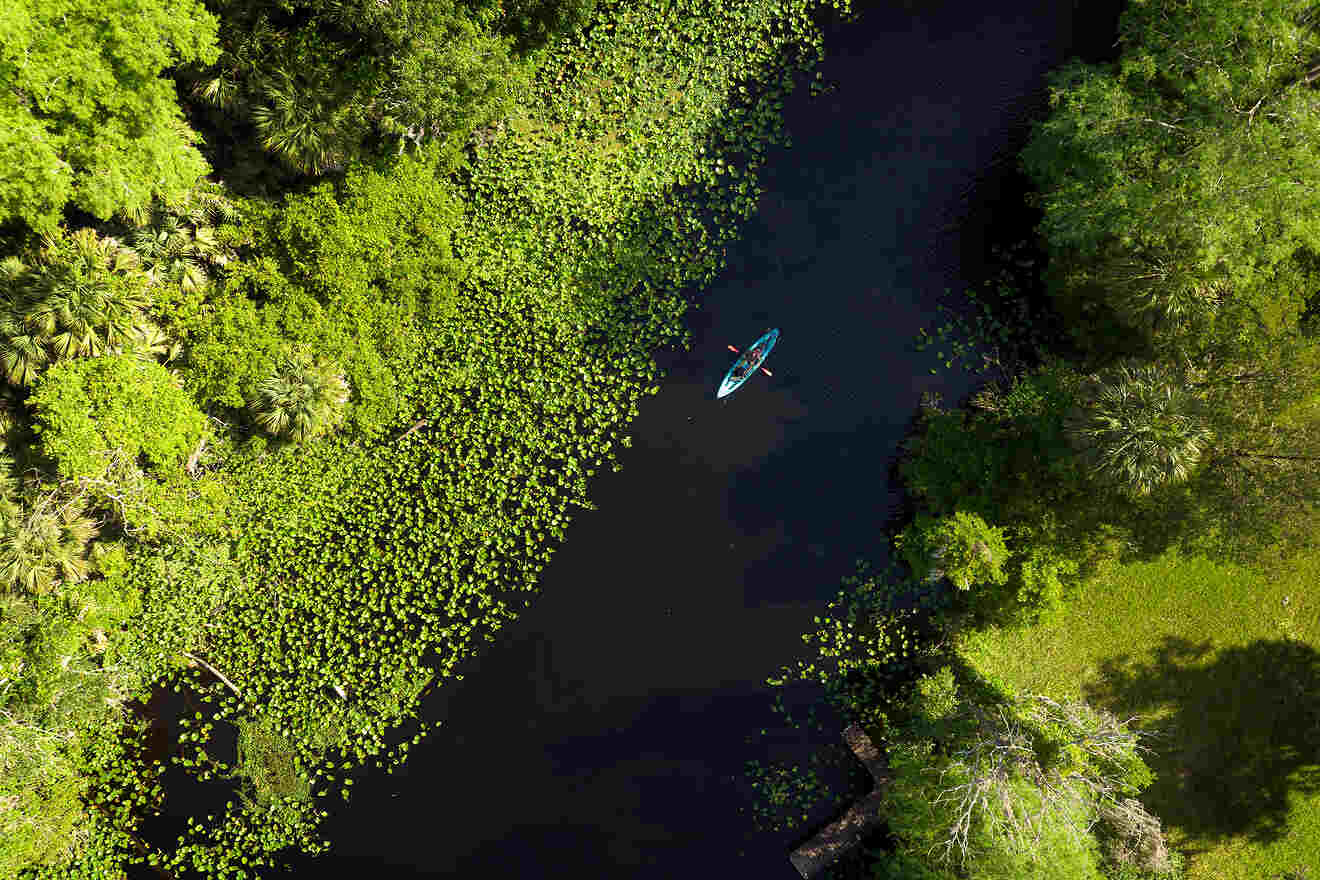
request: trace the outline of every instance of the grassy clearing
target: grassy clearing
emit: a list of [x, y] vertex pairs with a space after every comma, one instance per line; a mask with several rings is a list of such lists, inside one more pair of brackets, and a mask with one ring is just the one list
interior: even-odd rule
[[1160, 730], [1149, 764], [1159, 777], [1142, 799], [1164, 822], [1171, 844], [1189, 854], [1189, 880], [1256, 880], [1320, 864], [1320, 653], [1320, 592], [1320, 551], [1301, 555], [1274, 575], [1171, 553], [1151, 562], [1108, 566], [1087, 584], [1083, 594], [1050, 623], [1017, 632], [994, 630], [967, 636], [962, 649], [972, 664], [1024, 690], [1060, 697], [1080, 697], [1123, 716], [1140, 715], [1142, 728]]

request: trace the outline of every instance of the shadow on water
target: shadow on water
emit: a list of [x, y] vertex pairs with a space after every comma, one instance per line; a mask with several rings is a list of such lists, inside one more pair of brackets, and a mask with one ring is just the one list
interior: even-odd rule
[[[903, 434], [903, 426], [863, 422], [845, 431], [810, 432], [790, 446], [770, 452], [762, 467], [740, 474], [729, 488], [729, 516], [751, 532], [803, 537], [797, 540], [777, 540], [763, 557], [746, 561], [745, 576], [748, 582], [769, 587], [756, 592], [763, 601], [792, 599], [798, 588], [784, 596], [775, 596], [775, 585], [790, 586], [807, 582], [838, 583], [838, 578], [853, 571], [845, 555], [849, 548], [868, 548], [868, 558], [879, 567], [887, 564], [887, 558], [874, 552], [885, 527], [897, 523], [902, 510], [901, 498], [889, 491], [893, 450]], [[783, 498], [797, 499], [799, 503], [783, 504]]]
[[1155, 724], [1160, 735], [1150, 744], [1154, 751], [1146, 760], [1159, 777], [1142, 798], [1167, 825], [1176, 825], [1193, 838], [1208, 841], [1241, 834], [1260, 844], [1277, 840], [1286, 834], [1290, 795], [1320, 792], [1320, 655], [1308, 644], [1290, 640], [1265, 640], [1214, 652], [1211, 645], [1168, 636], [1149, 662], [1134, 661], [1124, 654], [1105, 660], [1096, 682], [1085, 689], [1085, 698], [1124, 717], [1172, 710]]

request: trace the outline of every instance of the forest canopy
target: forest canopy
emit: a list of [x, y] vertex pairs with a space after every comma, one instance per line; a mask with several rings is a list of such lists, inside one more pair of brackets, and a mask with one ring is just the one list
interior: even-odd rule
[[176, 200], [211, 169], [198, 149], [199, 138], [183, 121], [170, 71], [182, 63], [212, 64], [219, 56], [217, 18], [198, 0], [108, 0], [24, 0], [0, 4], [0, 168], [0, 222], [16, 218], [43, 232], [52, 231], [67, 203], [103, 220], [116, 213], [140, 219], [153, 199]]
[[1096, 297], [1102, 289], [1126, 315], [1143, 323], [1176, 324], [1208, 312], [1229, 298], [1251, 305], [1273, 329], [1297, 320], [1320, 280], [1315, 270], [1320, 249], [1320, 100], [1317, 96], [1320, 50], [1317, 9], [1285, 0], [1191, 0], [1185, 3], [1131, 0], [1120, 22], [1121, 61], [1107, 66], [1073, 62], [1051, 75], [1051, 114], [1039, 124], [1021, 159], [1039, 190], [1044, 219], [1041, 229], [1053, 261], [1056, 282], [1072, 296]]

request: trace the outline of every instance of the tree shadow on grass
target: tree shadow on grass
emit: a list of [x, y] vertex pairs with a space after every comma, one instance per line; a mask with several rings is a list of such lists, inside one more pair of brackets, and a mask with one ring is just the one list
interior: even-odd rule
[[1134, 714], [1148, 716], [1167, 707], [1172, 713], [1154, 724], [1163, 735], [1149, 742], [1153, 752], [1146, 760], [1158, 777], [1141, 799], [1167, 826], [1177, 826], [1194, 839], [1206, 841], [1243, 834], [1258, 844], [1277, 840], [1287, 832], [1290, 795], [1320, 792], [1320, 654], [1302, 641], [1264, 640], [1214, 653], [1209, 642], [1199, 643], [1167, 636], [1150, 663], [1133, 662], [1125, 655], [1106, 660], [1096, 683], [1084, 687], [1086, 701], [1108, 708], [1123, 717]]

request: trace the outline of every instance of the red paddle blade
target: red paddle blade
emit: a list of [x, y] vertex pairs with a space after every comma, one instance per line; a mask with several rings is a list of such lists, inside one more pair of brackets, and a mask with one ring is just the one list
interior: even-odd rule
[[763, 367], [762, 366], [761, 371], [765, 373], [768, 377], [773, 375], [771, 371], [768, 369]]
[[726, 346], [731, 352], [738, 353], [740, 350], [730, 344]]

